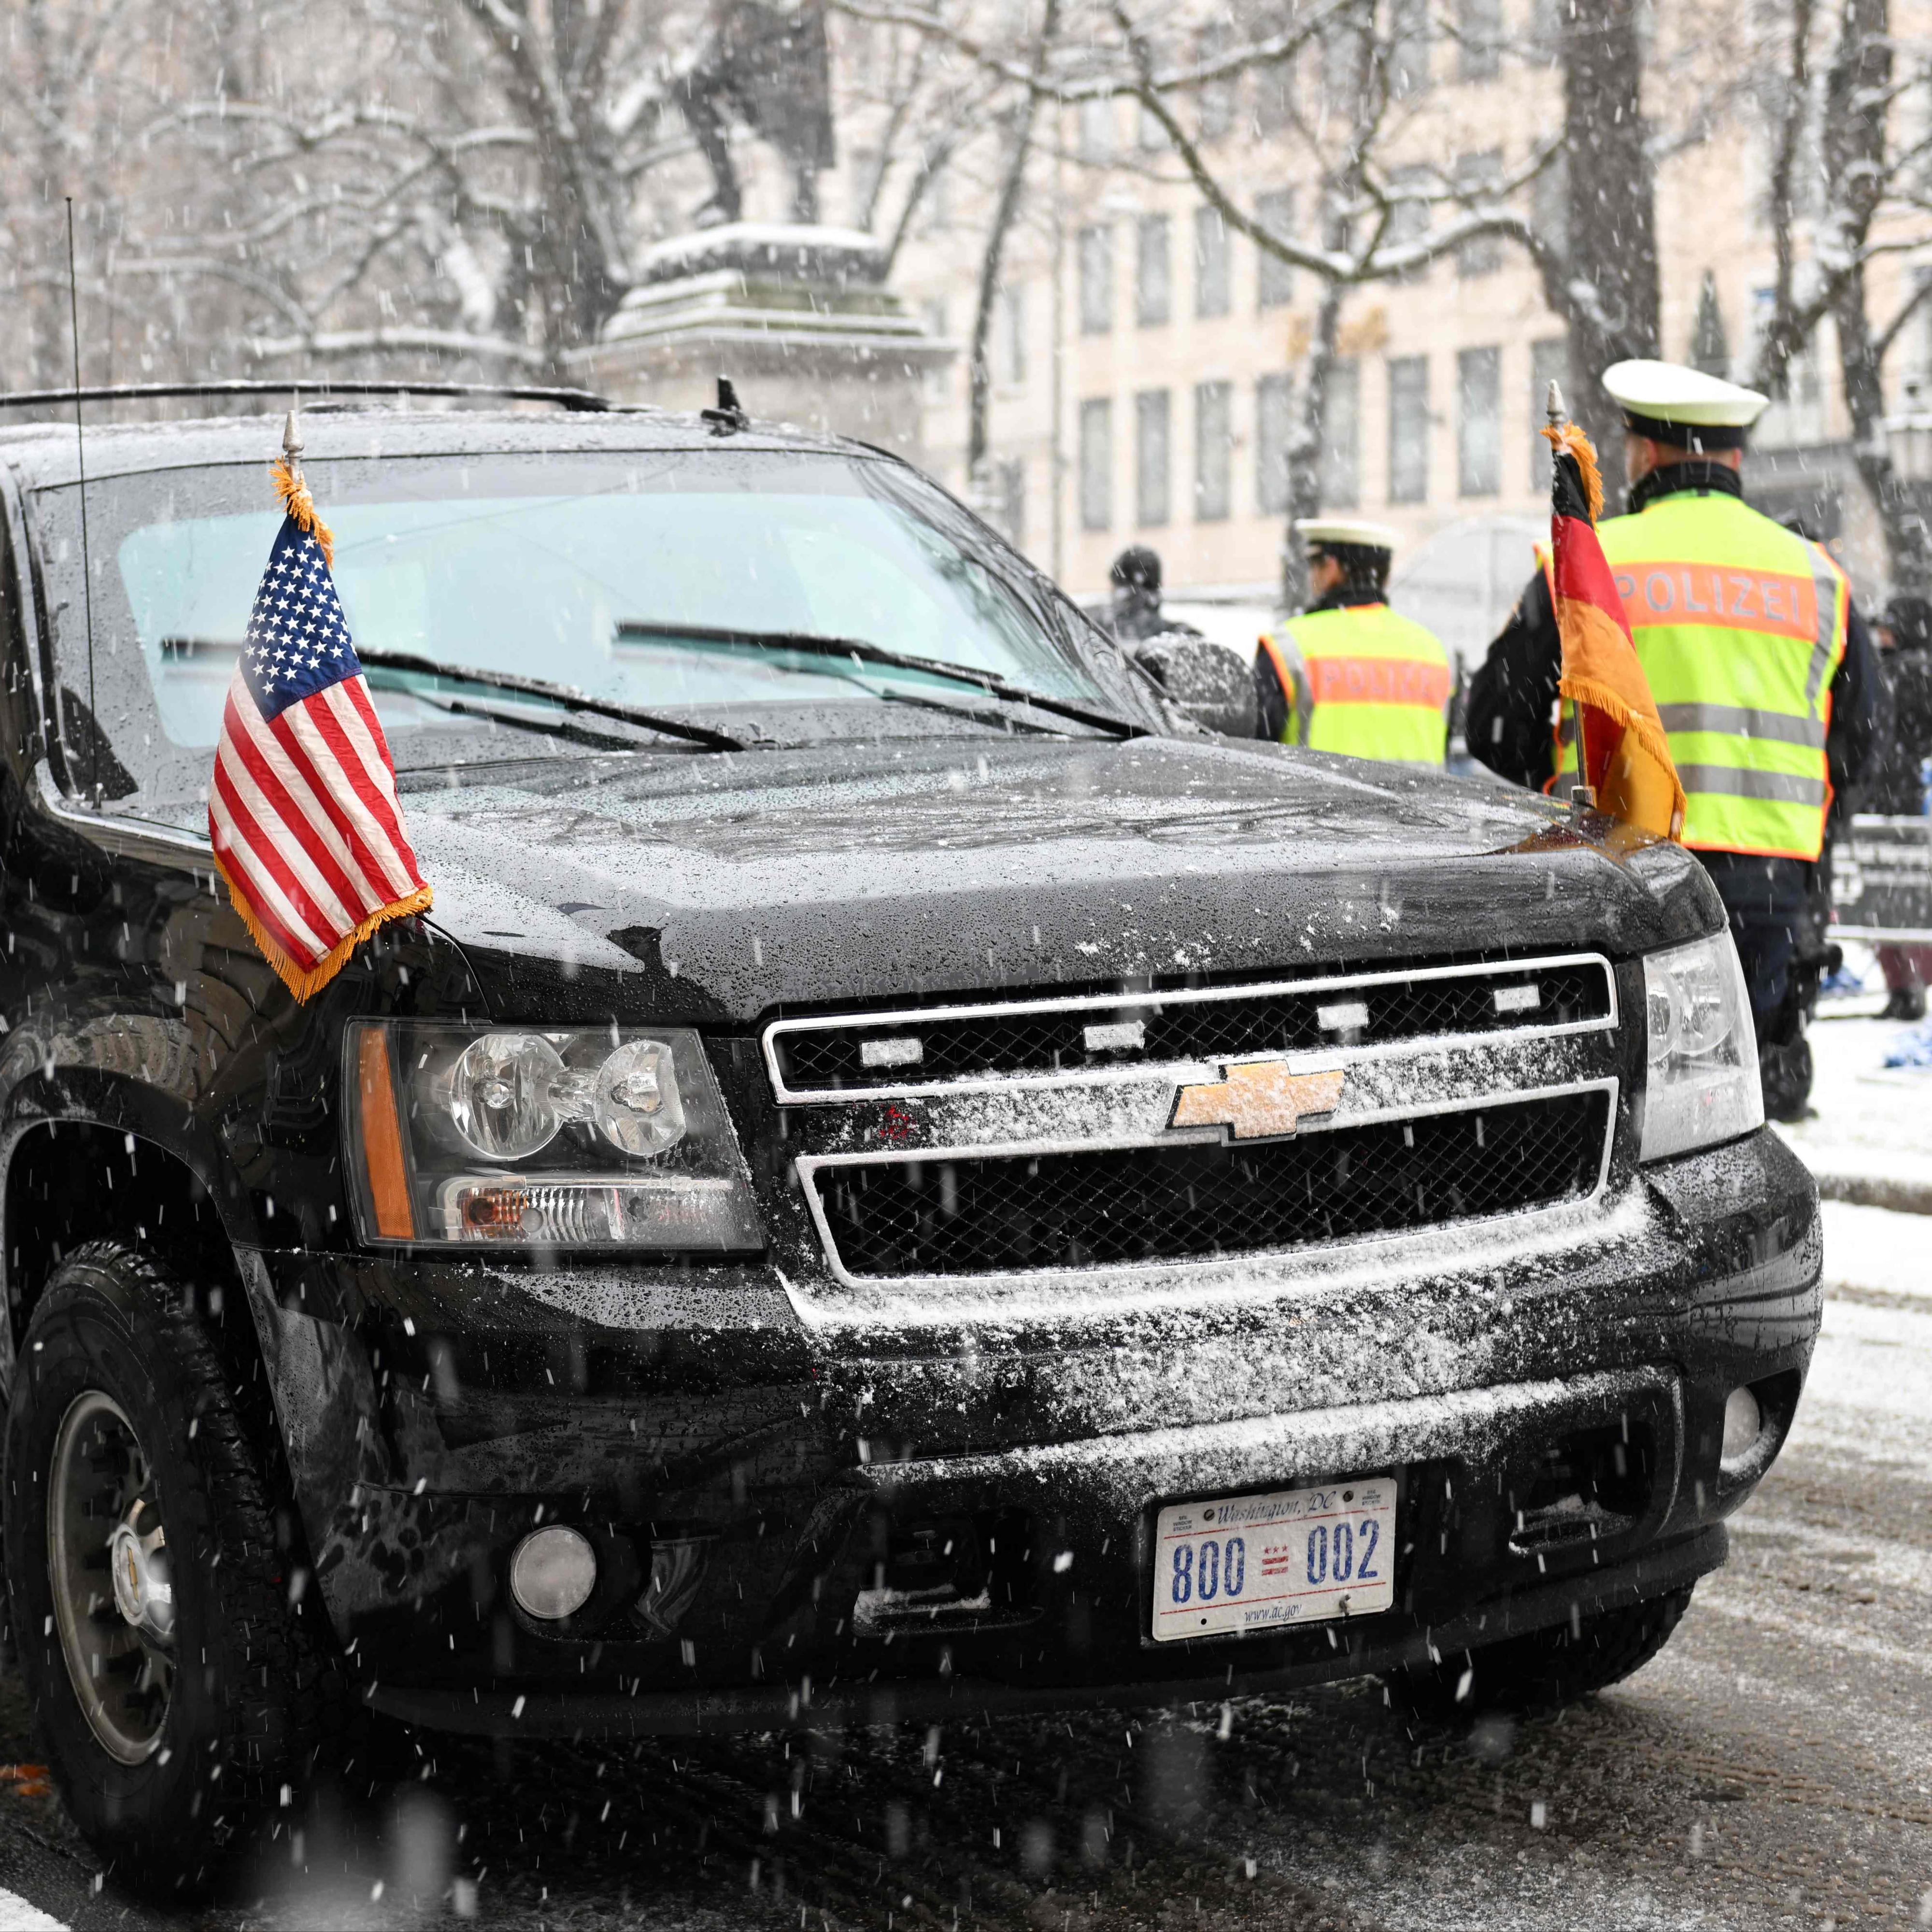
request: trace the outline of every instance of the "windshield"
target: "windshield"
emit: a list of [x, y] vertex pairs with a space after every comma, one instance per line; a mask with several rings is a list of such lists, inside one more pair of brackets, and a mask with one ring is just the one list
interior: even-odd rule
[[[571, 686], [613, 705], [706, 725], [741, 742], [800, 743], [820, 736], [1082, 729], [945, 675], [812, 650], [826, 639], [976, 670], [1046, 698], [1135, 716], [1124, 682], [1048, 588], [926, 481], [898, 465], [835, 454], [702, 449], [668, 452], [310, 461], [305, 473], [335, 536], [334, 580], [358, 646], [481, 673], [474, 683], [371, 664], [368, 675], [400, 773], [442, 772], [474, 764], [692, 748], [644, 727], [569, 714], [541, 696], [490, 687], [489, 674]], [[154, 808], [202, 801], [228, 684], [278, 520], [263, 465], [214, 466], [112, 478], [88, 486], [94, 572], [92, 701], [106, 742], [88, 730], [88, 658], [72, 488], [40, 493], [64, 730], [80, 773], [98, 756], [104, 794]]]

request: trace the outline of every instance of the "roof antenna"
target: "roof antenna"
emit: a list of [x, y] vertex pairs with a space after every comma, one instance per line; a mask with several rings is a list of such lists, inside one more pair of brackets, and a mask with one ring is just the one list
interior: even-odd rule
[[87, 788], [94, 802], [99, 802], [98, 766], [100, 733], [96, 699], [91, 589], [91, 569], [81, 394], [81, 359], [77, 315], [77, 291], [73, 198], [65, 197], [70, 273], [70, 301], [74, 380], [74, 403], [83, 584], [83, 603], [87, 650], [88, 772]]
[[748, 428], [752, 419], [740, 403], [731, 380], [721, 374], [717, 380], [717, 402], [716, 406], [700, 411], [700, 418], [712, 425], [713, 434], [722, 436]]

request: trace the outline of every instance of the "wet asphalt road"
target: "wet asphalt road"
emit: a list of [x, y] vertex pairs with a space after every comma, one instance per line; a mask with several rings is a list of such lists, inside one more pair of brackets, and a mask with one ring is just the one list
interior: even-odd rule
[[[1731, 1565], [1704, 1585], [1670, 1646], [1638, 1678], [1588, 1705], [1545, 1720], [1412, 1738], [1370, 1684], [1160, 1717], [1109, 1712], [962, 1726], [596, 1750], [434, 1744], [431, 1778], [389, 1785], [354, 1815], [308, 1820], [297, 1870], [286, 1834], [266, 1848], [254, 1905], [170, 1918], [95, 1888], [94, 1864], [31, 1772], [0, 1775], [0, 1886], [69, 1927], [373, 1928], [464, 1921], [512, 1928], [993, 1928], [1052, 1932], [1105, 1928], [1274, 1928], [1310, 1932], [1597, 1928], [1932, 1926], [1932, 1298], [1846, 1286], [1834, 1289], [1798, 1436], [1736, 1528]], [[32, 1757], [16, 1686], [0, 1690], [0, 1754], [17, 1767]]]

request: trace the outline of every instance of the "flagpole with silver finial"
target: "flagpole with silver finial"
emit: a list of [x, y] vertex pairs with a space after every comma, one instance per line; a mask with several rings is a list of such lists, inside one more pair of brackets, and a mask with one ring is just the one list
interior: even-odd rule
[[[1552, 472], [1562, 455], [1562, 444], [1556, 438], [1568, 422], [1559, 382], [1553, 378], [1549, 381], [1546, 398], [1546, 416], [1552, 436]], [[1574, 783], [1569, 790], [1569, 802], [1574, 812], [1594, 811], [1597, 801], [1595, 788], [1587, 782]], [[1577, 719], [1579, 775], [1585, 770], [1581, 739], [1582, 720]]]
[[304, 443], [299, 407], [299, 392], [292, 394], [291, 405], [285, 420], [281, 457], [274, 466], [278, 487], [286, 512], [315, 548], [318, 548], [325, 562], [333, 563], [332, 536], [317, 512], [301, 466]]
[[283, 446], [292, 480], [298, 484], [302, 479], [301, 458], [304, 448], [299, 418], [299, 393], [292, 392], [291, 406], [286, 417]]

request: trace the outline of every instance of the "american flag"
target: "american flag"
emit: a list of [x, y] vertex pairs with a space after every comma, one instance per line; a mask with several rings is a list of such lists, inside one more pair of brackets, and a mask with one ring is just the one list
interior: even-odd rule
[[331, 540], [297, 472], [281, 464], [276, 479], [288, 511], [270, 554], [228, 694], [209, 796], [209, 824], [215, 858], [235, 904], [269, 962], [298, 1000], [305, 1000], [331, 980], [363, 938], [387, 920], [428, 908], [431, 898], [404, 830], [392, 758], [331, 574]]

